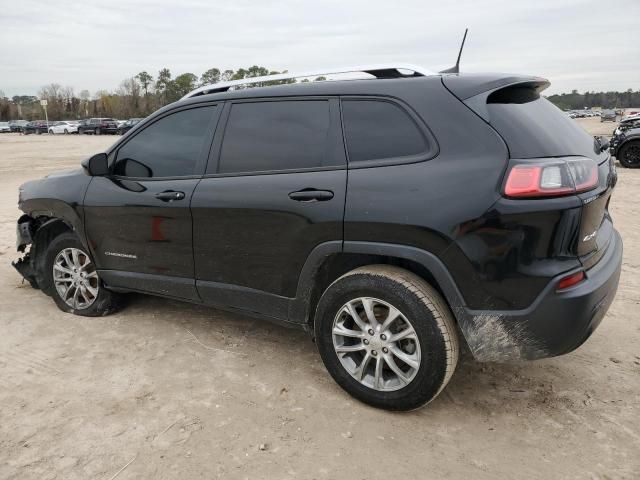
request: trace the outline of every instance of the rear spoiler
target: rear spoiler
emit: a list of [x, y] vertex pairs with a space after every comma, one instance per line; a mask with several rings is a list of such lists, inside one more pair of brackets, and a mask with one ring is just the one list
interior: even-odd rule
[[442, 81], [445, 87], [455, 96], [482, 117], [485, 121], [489, 122], [489, 115], [486, 106], [488, 97], [493, 93], [507, 88], [518, 87], [524, 87], [531, 88], [538, 94], [547, 88], [551, 84], [548, 80], [540, 77], [519, 75], [503, 74], [465, 74], [463, 75], [442, 75]]

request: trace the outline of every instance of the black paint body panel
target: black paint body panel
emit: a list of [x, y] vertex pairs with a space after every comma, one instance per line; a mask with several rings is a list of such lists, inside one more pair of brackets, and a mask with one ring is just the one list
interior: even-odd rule
[[[563, 353], [578, 345], [599, 321], [616, 291], [622, 245], [606, 208], [615, 182], [610, 161], [600, 164], [601, 184], [592, 192], [560, 198], [513, 200], [501, 195], [510, 156], [506, 143], [497, 131], [451, 92], [464, 98], [515, 83], [545, 83], [536, 77], [491, 76], [449, 77], [447, 88], [440, 76], [363, 81], [321, 82], [238, 90], [187, 99], [161, 109], [138, 124], [107, 151], [110, 157], [139, 131], [174, 110], [214, 103], [221, 106], [194, 176], [170, 178], [136, 179], [88, 176], [81, 172], [27, 183], [22, 187], [20, 207], [30, 216], [60, 217], [78, 233], [89, 248], [108, 287], [121, 291], [138, 291], [233, 309], [306, 328], [312, 315], [313, 288], [324, 263], [344, 255], [410, 262], [429, 272], [446, 298], [474, 354], [480, 359], [535, 358]], [[292, 171], [219, 174], [216, 167], [231, 103], [257, 99], [264, 101], [300, 98], [329, 100], [331, 107], [331, 127], [326, 140], [333, 159], [323, 167]], [[430, 146], [423, 155], [349, 163], [343, 140], [340, 98], [377, 98], [394, 103], [411, 115]], [[588, 279], [580, 288], [580, 295], [556, 294], [554, 285], [566, 274], [585, 268]], [[325, 192], [328, 196], [320, 201], [300, 201], [290, 195], [311, 189]], [[493, 344], [486, 339], [505, 330], [513, 345]], [[181, 200], [163, 201], [155, 196], [169, 190], [185, 194]], [[569, 315], [569, 306], [580, 314], [576, 321], [560, 320], [553, 312]], [[527, 345], [521, 332], [536, 340]]]

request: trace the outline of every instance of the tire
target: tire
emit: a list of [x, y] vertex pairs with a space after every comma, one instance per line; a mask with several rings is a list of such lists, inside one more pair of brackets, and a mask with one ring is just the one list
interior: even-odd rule
[[616, 155], [621, 165], [627, 168], [640, 168], [640, 141], [630, 141], [623, 145], [618, 151]]
[[[456, 367], [459, 355], [459, 346], [455, 323], [447, 304], [437, 291], [417, 275], [398, 267], [385, 265], [373, 265], [358, 268], [344, 275], [331, 284], [323, 294], [316, 309], [314, 327], [316, 340], [321, 357], [329, 373], [340, 386], [355, 398], [375, 407], [399, 411], [413, 410], [427, 404], [437, 396], [448, 383]], [[399, 313], [384, 331], [380, 330], [394, 307]], [[372, 324], [366, 312], [366, 302], [370, 305], [377, 326]], [[402, 340], [392, 341], [393, 337], [409, 332]], [[362, 379], [356, 378], [361, 370], [366, 372]], [[358, 315], [359, 322], [355, 321], [352, 313]], [[366, 368], [359, 369], [363, 363], [367, 363]]]
[[100, 128], [96, 128], [94, 131], [95, 135], [101, 135], [101, 130]]
[[39, 135], [42, 133], [39, 129], [36, 129], [35, 132], [38, 136]]
[[66, 135], [70, 134], [69, 133], [67, 129], [66, 130], [65, 128], [63, 133]]
[[[51, 296], [60, 310], [77, 315], [91, 317], [108, 315], [118, 310], [121, 305], [121, 296], [115, 293], [105, 289], [95, 270], [93, 261], [76, 235], [70, 232], [65, 232], [54, 238], [49, 244], [44, 252], [44, 258], [41, 287], [44, 292]], [[77, 274], [72, 274], [73, 261], [77, 259], [79, 264], [89, 261]], [[85, 292], [73, 285], [73, 277], [86, 283]], [[66, 301], [60, 291], [68, 285], [71, 291]], [[72, 294], [78, 290], [77, 298]], [[57, 265], [55, 274], [53, 264]], [[76, 252], [77, 258], [72, 252]]]
[[48, 133], [51, 135], [54, 135], [54, 132], [51, 128]]

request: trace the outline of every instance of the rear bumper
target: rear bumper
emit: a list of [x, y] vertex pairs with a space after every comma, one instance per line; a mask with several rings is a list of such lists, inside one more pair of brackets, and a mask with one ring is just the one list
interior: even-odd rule
[[559, 279], [571, 273], [567, 272], [550, 282], [529, 308], [516, 311], [486, 311], [458, 309], [457, 314], [461, 328], [469, 346], [476, 359], [480, 361], [504, 361], [518, 359], [537, 359], [565, 354], [577, 348], [585, 342], [601, 322], [614, 298], [618, 285], [621, 268], [623, 247], [620, 235], [614, 230], [614, 236], [604, 256], [593, 267], [586, 271], [586, 279], [577, 285], [561, 292], [556, 292], [556, 285]]

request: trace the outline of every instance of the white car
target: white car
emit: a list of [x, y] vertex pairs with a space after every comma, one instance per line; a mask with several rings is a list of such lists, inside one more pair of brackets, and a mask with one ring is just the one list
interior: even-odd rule
[[0, 133], [10, 132], [11, 130], [8, 122], [0, 122]]
[[59, 121], [54, 123], [49, 126], [49, 134], [65, 134], [78, 133], [78, 127], [79, 123], [77, 122], [63, 121]]

